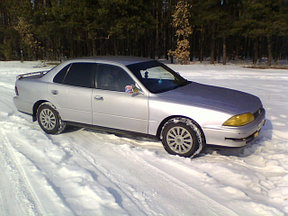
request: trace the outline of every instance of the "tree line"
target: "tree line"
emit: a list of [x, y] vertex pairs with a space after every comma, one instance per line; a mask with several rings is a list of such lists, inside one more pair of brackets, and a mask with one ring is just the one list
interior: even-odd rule
[[186, 59], [201, 61], [208, 60], [212, 63], [219, 62], [225, 63], [230, 60], [240, 59], [245, 60], [252, 60], [255, 64], [264, 59], [270, 65], [288, 57], [288, 0], [175, 0], [0, 0], [0, 60], [13, 60], [17, 59], [28, 60], [42, 59], [53, 60], [83, 56], [110, 55], [127, 55], [169, 59], [178, 53], [185, 52]]

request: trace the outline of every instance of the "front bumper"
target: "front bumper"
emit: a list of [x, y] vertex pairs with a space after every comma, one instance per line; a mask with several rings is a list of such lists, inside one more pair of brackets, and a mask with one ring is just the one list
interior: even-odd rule
[[231, 147], [241, 147], [252, 141], [255, 137], [257, 137], [261, 129], [265, 124], [265, 110], [263, 109], [262, 113], [259, 115], [257, 117], [254, 121], [244, 126], [238, 127], [234, 127], [222, 126], [219, 128], [203, 128], [207, 144], [208, 144]]

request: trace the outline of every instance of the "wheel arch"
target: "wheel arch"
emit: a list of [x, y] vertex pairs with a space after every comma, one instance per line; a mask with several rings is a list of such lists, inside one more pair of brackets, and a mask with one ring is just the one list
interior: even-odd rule
[[50, 101], [44, 100], [40, 100], [36, 102], [33, 106], [33, 113], [32, 118], [34, 123], [37, 119], [37, 111], [39, 107], [41, 104], [49, 102]]
[[168, 117], [163, 120], [162, 121], [158, 127], [156, 136], [160, 139], [161, 139], [161, 137], [162, 131], [166, 123], [171, 120], [175, 118], [176, 119], [180, 118], [181, 119], [186, 119], [190, 121], [198, 127], [201, 132], [204, 142], [206, 143], [206, 140], [204, 132], [199, 124], [194, 120], [186, 116], [178, 115], [173, 115]]

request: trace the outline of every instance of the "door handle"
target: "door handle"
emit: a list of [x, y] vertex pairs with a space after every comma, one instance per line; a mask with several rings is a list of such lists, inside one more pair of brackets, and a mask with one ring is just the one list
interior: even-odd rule
[[51, 90], [51, 92], [53, 95], [57, 95], [58, 93], [58, 91], [56, 90]]
[[101, 97], [103, 96], [97, 95], [93, 98], [96, 100], [103, 100], [105, 98]]

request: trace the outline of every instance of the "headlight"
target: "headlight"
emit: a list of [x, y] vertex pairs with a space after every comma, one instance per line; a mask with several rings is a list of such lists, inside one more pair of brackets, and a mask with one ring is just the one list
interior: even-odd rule
[[247, 124], [251, 122], [255, 119], [253, 114], [251, 113], [243, 113], [245, 114], [236, 115], [227, 120], [223, 125], [224, 126], [234, 126], [234, 127], [238, 126], [242, 126]]

